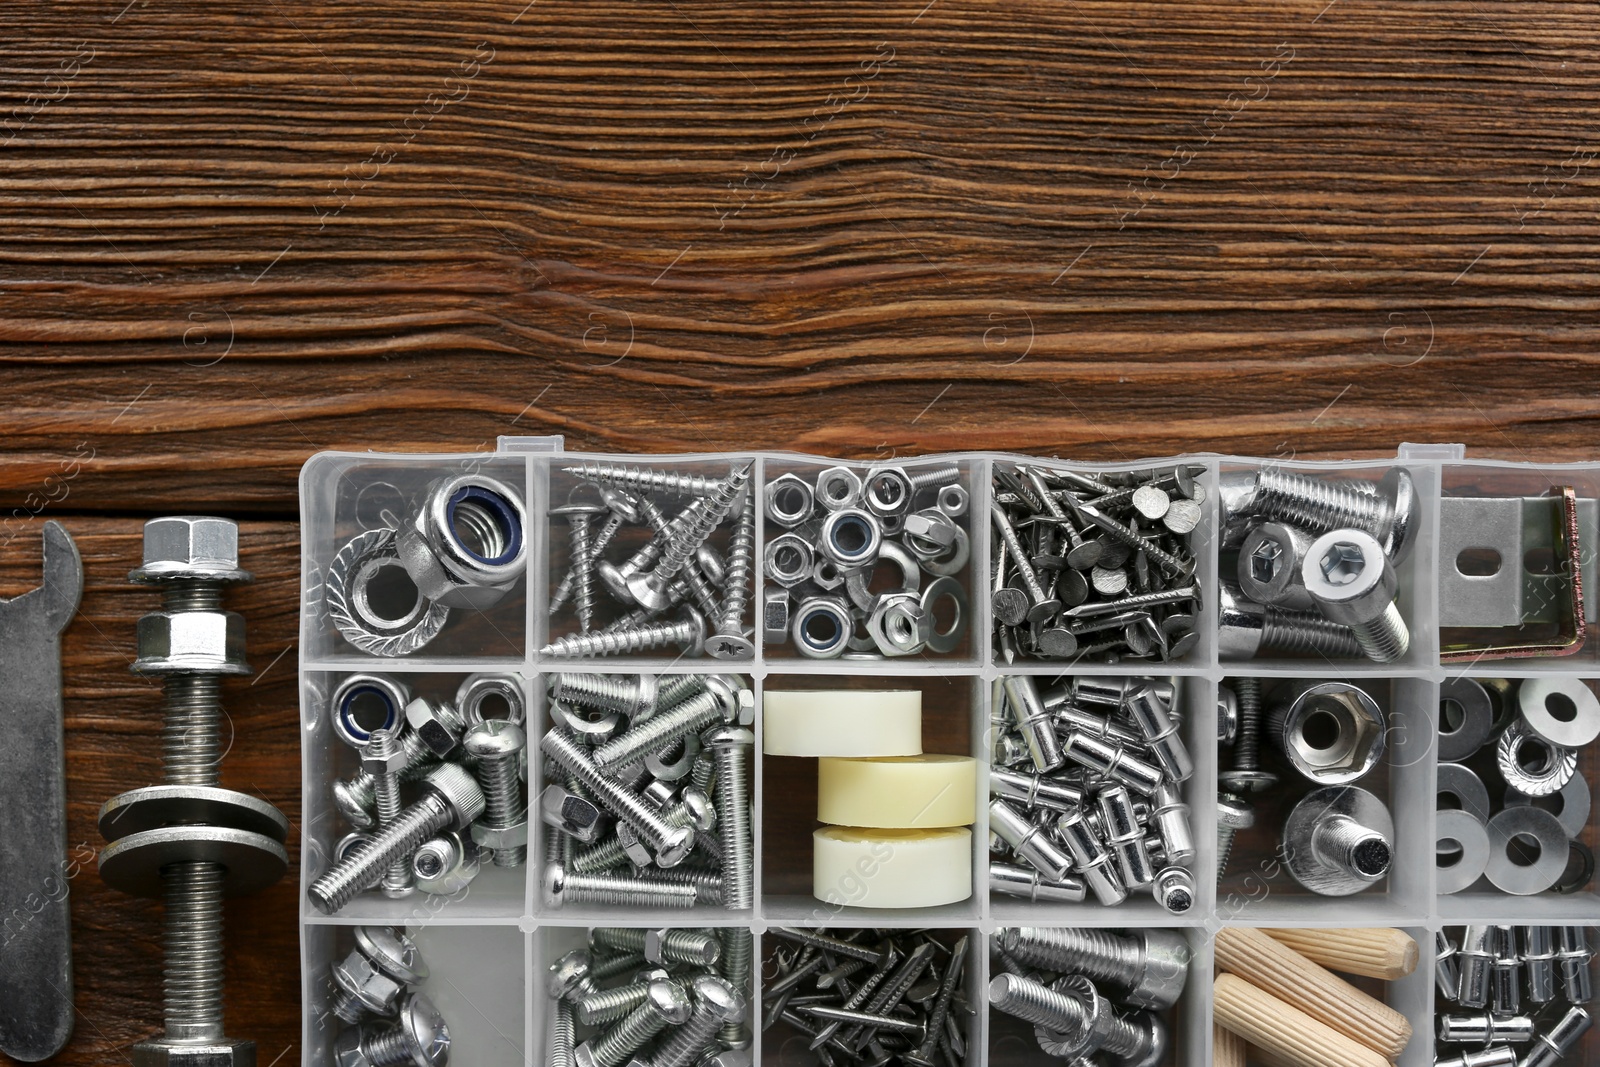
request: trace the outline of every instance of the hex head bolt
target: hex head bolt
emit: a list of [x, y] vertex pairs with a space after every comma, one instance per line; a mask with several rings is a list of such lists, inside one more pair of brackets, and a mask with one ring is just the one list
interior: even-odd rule
[[627, 731], [593, 750], [592, 759], [600, 769], [610, 770], [641, 760], [652, 753], [664, 749], [688, 735], [719, 723], [733, 723], [738, 719], [742, 704], [753, 704], [753, 698], [737, 679], [719, 675], [706, 678], [706, 689], [674, 707], [657, 713], [631, 727]]
[[1080, 811], [1061, 815], [1055, 824], [1073, 860], [1072, 866], [1101, 904], [1108, 907], [1120, 904], [1127, 898], [1128, 891], [1111, 860], [1111, 856]]
[[1582, 1037], [1593, 1025], [1592, 1017], [1584, 1008], [1574, 1006], [1546, 1033], [1538, 1035], [1532, 1047], [1520, 1061], [1518, 1067], [1553, 1067], [1575, 1048]]
[[463, 830], [483, 813], [485, 801], [482, 791], [468, 772], [455, 764], [445, 763], [430, 770], [422, 779], [423, 795], [413, 804], [403, 809], [389, 826], [378, 831], [371, 841], [353, 851], [312, 882], [307, 891], [312, 901], [324, 914], [332, 914], [342, 909], [356, 893], [377, 883], [390, 862], [401, 856], [409, 856], [421, 843], [445, 830]]
[[420, 993], [412, 993], [407, 999], [395, 1024], [382, 1028], [370, 1027], [359, 1032], [359, 1052], [361, 1067], [446, 1067], [449, 1061], [450, 1035], [445, 1019], [428, 998]]
[[467, 731], [462, 743], [466, 753], [476, 759], [476, 775], [485, 803], [483, 817], [471, 827], [473, 839], [480, 847], [492, 849], [494, 865], [498, 867], [522, 867], [527, 858], [527, 805], [523, 795], [520, 771], [521, 758], [526, 751], [526, 735], [520, 726], [504, 719], [490, 719], [476, 725]]
[[1129, 694], [1126, 705], [1144, 740], [1168, 779], [1178, 783], [1184, 781], [1193, 775], [1193, 762], [1179, 733], [1177, 723], [1169, 715], [1167, 706], [1157, 697], [1152, 686], [1144, 685]]
[[1028, 555], [1004, 511], [998, 503], [991, 503], [990, 508], [991, 519], [1005, 546], [1005, 550], [1009, 553], [1019, 579], [1025, 587], [1030, 605], [1024, 617], [1025, 621], [1042, 623], [1056, 615], [1062, 608], [1061, 602], [1050, 595], [1044, 588], [1032, 566]]
[[1564, 995], [1569, 1003], [1577, 1005], [1587, 1004], [1592, 998], [1592, 991], [1589, 967], [1593, 954], [1588, 942], [1586, 929], [1581, 926], [1561, 926], [1557, 930], [1558, 964], [1562, 978]]
[[1019, 975], [999, 974], [991, 980], [989, 988], [990, 1005], [998, 1010], [1056, 1033], [1070, 1035], [1072, 1058], [1087, 1056], [1097, 1051], [1106, 1051], [1129, 1065], [1157, 1064], [1165, 1053], [1165, 1031], [1152, 1017], [1142, 1013], [1138, 1018], [1124, 1018], [1105, 1005], [1088, 980], [1068, 979], [1062, 986], [1077, 995], [1070, 995]]
[[1328, 620], [1350, 627], [1365, 657], [1376, 662], [1392, 662], [1406, 656], [1411, 636], [1395, 600], [1398, 580], [1394, 567], [1372, 535], [1358, 530], [1334, 530], [1314, 540], [1301, 569], [1306, 589]]
[[651, 1061], [651, 1067], [690, 1067], [723, 1026], [743, 1020], [747, 1007], [745, 997], [723, 978], [706, 975], [695, 978], [692, 985], [693, 1007], [691, 1017], [664, 1040]]
[[1459, 982], [1455, 1001], [1465, 1008], [1480, 1009], [1488, 1006], [1497, 935], [1493, 925], [1466, 926], [1456, 957], [1459, 971]]
[[689, 1019], [693, 1010], [689, 996], [678, 982], [657, 979], [651, 983], [644, 1001], [610, 1029], [577, 1047], [574, 1056], [575, 1067], [620, 1067], [666, 1026], [683, 1026]]
[[1128, 1005], [1162, 1011], [1176, 1003], [1185, 988], [1192, 953], [1185, 938], [1179, 931], [1157, 928], [1130, 932], [1127, 936], [1096, 929], [1006, 927], [997, 932], [1000, 948], [1025, 964], [1060, 973], [1080, 974], [1115, 988]]
[[1365, 654], [1350, 627], [1332, 621], [1317, 611], [1300, 611], [1257, 604], [1244, 598], [1235, 584], [1223, 578], [1218, 589], [1218, 652], [1223, 661], [1252, 660], [1259, 652], [1268, 651], [1308, 657], [1315, 656], [1333, 659], [1359, 659]]
[[1259, 516], [1284, 521], [1316, 535], [1348, 527], [1364, 531], [1378, 542], [1384, 555], [1397, 563], [1403, 561], [1410, 550], [1416, 525], [1417, 496], [1412, 478], [1404, 468], [1390, 468], [1377, 483], [1358, 479], [1325, 479], [1296, 474], [1271, 466], [1260, 469], [1255, 475], [1252, 510]]
[[1014, 724], [1025, 741], [1035, 771], [1043, 773], [1058, 769], [1065, 760], [1054, 726], [1054, 721], [1040, 697], [1034, 678], [1027, 675], [1007, 675], [1002, 682], [1007, 704]]
[[1245, 797], [1229, 793], [1219, 793], [1217, 807], [1218, 858], [1217, 879], [1219, 887], [1229, 866], [1234, 838], [1238, 830], [1247, 829], [1255, 824], [1254, 806]]
[[581, 783], [591, 793], [593, 798], [631, 828], [655, 855], [657, 864], [663, 867], [672, 867], [682, 862], [694, 845], [694, 832], [691, 828], [670, 826], [640, 795], [604, 774], [574, 740], [558, 730], [546, 731], [540, 743], [541, 750]]
[[[358, 829], [371, 829], [377, 825], [376, 808], [376, 779], [365, 770], [358, 770], [352, 777], [335, 781], [332, 790], [335, 805], [343, 817]], [[413, 730], [402, 726], [398, 732], [398, 740], [405, 759], [398, 776], [402, 782], [413, 781], [441, 759]], [[454, 711], [448, 704], [440, 703], [436, 708]]]
[[658, 611], [666, 606], [668, 586], [681, 570], [695, 557], [695, 553], [727, 515], [741, 494], [746, 492], [752, 467], [748, 464], [733, 471], [719, 483], [713, 492], [702, 499], [701, 505], [669, 538], [654, 569], [647, 574], [637, 574], [628, 580], [627, 587], [636, 602], [642, 607]]
[[728, 558], [722, 584], [723, 598], [722, 609], [716, 617], [716, 634], [707, 640], [706, 649], [715, 658], [743, 658], [753, 655], [754, 644], [747, 632], [745, 616], [748, 607], [753, 569], [755, 530], [755, 504], [754, 493], [746, 495], [732, 529]]
[[697, 655], [703, 647], [706, 634], [706, 622], [698, 610], [685, 606], [680, 620], [669, 622], [634, 622], [620, 628], [566, 635], [549, 643], [540, 650], [542, 655], [583, 657], [630, 654], [674, 644], [679, 645], [687, 655]]
[[1550, 1002], [1556, 995], [1556, 948], [1554, 928], [1546, 926], [1526, 926], [1521, 928], [1522, 951], [1522, 961], [1526, 969], [1528, 998], [1531, 1004], [1540, 1005]]
[[[334, 963], [332, 974], [336, 988], [331, 1009], [336, 1016], [347, 1023], [356, 1024], [371, 1015], [388, 1014], [402, 990], [426, 980], [429, 972], [414, 942], [404, 934], [384, 927], [355, 927], [356, 946], [345, 959]], [[374, 982], [378, 977], [388, 980], [382, 983]]]
[[749, 800], [749, 757], [754, 741], [753, 732], [743, 727], [729, 725], [710, 730], [702, 739], [703, 746], [711, 751], [716, 765], [715, 793], [720, 864], [723, 881], [723, 905], [727, 910], [744, 911], [754, 908], [753, 863]]
[[1000, 798], [993, 798], [989, 806], [990, 828], [1006, 842], [1017, 856], [1052, 882], [1061, 882], [1073, 867], [1072, 857], [1053, 841], [1042, 827], [1034, 824], [1022, 813]]

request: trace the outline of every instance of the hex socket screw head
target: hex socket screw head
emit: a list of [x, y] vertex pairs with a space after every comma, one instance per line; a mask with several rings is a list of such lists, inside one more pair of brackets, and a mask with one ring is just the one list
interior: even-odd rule
[[1376, 662], [1390, 662], [1402, 658], [1409, 649], [1410, 633], [1395, 601], [1399, 581], [1393, 564], [1385, 555], [1376, 538], [1362, 530], [1333, 530], [1318, 537], [1311, 545], [1302, 564], [1302, 578], [1307, 591], [1328, 620], [1349, 627], [1365, 656]]

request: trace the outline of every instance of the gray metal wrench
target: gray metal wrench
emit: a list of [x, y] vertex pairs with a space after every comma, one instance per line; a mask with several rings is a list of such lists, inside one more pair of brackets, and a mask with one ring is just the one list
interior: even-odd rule
[[0, 718], [7, 736], [0, 748], [0, 913], [0, 1050], [17, 1060], [31, 1062], [52, 1057], [68, 1042], [74, 1022], [65, 820], [64, 719], [59, 635], [77, 611], [82, 589], [82, 565], [77, 547], [63, 526], [49, 520], [43, 532], [43, 585], [25, 594], [0, 603]]

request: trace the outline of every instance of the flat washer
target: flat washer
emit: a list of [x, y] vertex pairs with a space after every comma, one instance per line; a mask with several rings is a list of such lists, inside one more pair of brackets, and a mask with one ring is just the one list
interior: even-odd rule
[[954, 619], [947, 630], [939, 631], [936, 622], [927, 643], [929, 651], [942, 654], [954, 651], [961, 641], [967, 626], [967, 615], [970, 609], [965, 586], [957, 580], [948, 576], [942, 576], [935, 579], [921, 594], [921, 605], [930, 619], [934, 618], [934, 607], [941, 599], [949, 598], [954, 606]]
[[[1439, 740], [1439, 760], [1446, 762], [1456, 762], [1470, 757], [1488, 741], [1493, 729], [1494, 712], [1493, 703], [1488, 692], [1480, 682], [1471, 678], [1462, 677], [1448, 680], [1441, 685], [1440, 695]], [[1461, 716], [1459, 724], [1452, 728], [1444, 712], [1447, 703], [1459, 709]]]
[[[1591, 793], [1589, 785], [1583, 776], [1574, 774], [1555, 795], [1561, 798], [1561, 810], [1555, 814], [1570, 839], [1576, 839], [1582, 834], [1587, 826], [1591, 809]], [[1508, 787], [1504, 799], [1504, 808], [1532, 805], [1534, 798]]]
[[[1494, 886], [1504, 892], [1520, 896], [1537, 894], [1552, 888], [1560, 879], [1568, 864], [1570, 850], [1565, 832], [1555, 816], [1539, 808], [1526, 806], [1504, 809], [1487, 824], [1491, 856], [1484, 872]], [[1526, 848], [1515, 843], [1514, 839], [1525, 834], [1538, 841], [1540, 853], [1536, 861], [1529, 865], [1520, 865], [1512, 860], [1509, 849], [1518, 848], [1525, 854]]]
[[99, 870], [103, 880], [112, 887], [135, 896], [156, 897], [163, 895], [162, 869], [177, 862], [213, 862], [225, 867], [223, 890], [229, 896], [256, 892], [277, 882], [288, 866], [288, 856], [283, 846], [270, 838], [246, 831], [210, 826], [184, 826], [155, 829], [129, 835], [100, 851]]
[[[1486, 823], [1492, 815], [1489, 793], [1481, 778], [1468, 767], [1457, 763], [1441, 763], [1438, 768], [1436, 794], [1441, 797], [1450, 795], [1458, 801], [1460, 809], [1474, 816], [1481, 823]], [[1449, 809], [1440, 808], [1441, 813]]]
[[107, 841], [114, 841], [133, 834], [165, 827], [184, 825], [223, 826], [259, 834], [281, 843], [287, 840], [288, 819], [274, 806], [254, 796], [215, 786], [163, 784], [130, 790], [108, 800], [100, 809], [98, 820], [100, 832]]
[[1518, 704], [1522, 719], [1533, 732], [1551, 743], [1567, 748], [1578, 748], [1593, 742], [1600, 734], [1600, 699], [1579, 679], [1551, 677], [1537, 677], [1523, 681], [1518, 692]]
[[[1545, 796], [1559, 791], [1574, 775], [1576, 768], [1576, 753], [1571, 749], [1554, 745], [1533, 732], [1523, 720], [1514, 721], [1502, 734], [1496, 748], [1496, 763], [1508, 787], [1530, 796]], [[1529, 745], [1546, 749], [1546, 759], [1536, 768], [1523, 767], [1522, 753]]]
[[1453, 894], [1468, 888], [1484, 875], [1491, 853], [1489, 835], [1484, 823], [1465, 810], [1445, 810], [1439, 812], [1436, 827], [1436, 858], [1438, 842], [1453, 841], [1461, 847], [1461, 855], [1459, 861], [1450, 866], [1436, 865], [1437, 894], [1446, 895]]

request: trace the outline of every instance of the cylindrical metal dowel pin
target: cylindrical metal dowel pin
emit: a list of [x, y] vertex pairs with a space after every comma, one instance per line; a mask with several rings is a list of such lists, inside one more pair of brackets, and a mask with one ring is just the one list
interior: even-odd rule
[[1230, 927], [1219, 931], [1214, 942], [1218, 966], [1276, 994], [1278, 998], [1352, 1039], [1391, 1058], [1398, 1057], [1412, 1037], [1412, 1027], [1403, 1014], [1358, 989], [1257, 929]]
[[1341, 929], [1298, 929], [1265, 929], [1265, 933], [1321, 966], [1337, 972], [1385, 980], [1394, 980], [1410, 975], [1418, 966], [1420, 951], [1416, 941], [1402, 930], [1393, 928]]
[[1212, 1063], [1213, 1067], [1246, 1067], [1246, 1043], [1243, 1038], [1221, 1026], [1213, 1024], [1213, 1050]]
[[1217, 977], [1214, 987], [1214, 1014], [1217, 1023], [1264, 1049], [1299, 1067], [1391, 1067], [1385, 1057], [1235, 975], [1224, 973]]

